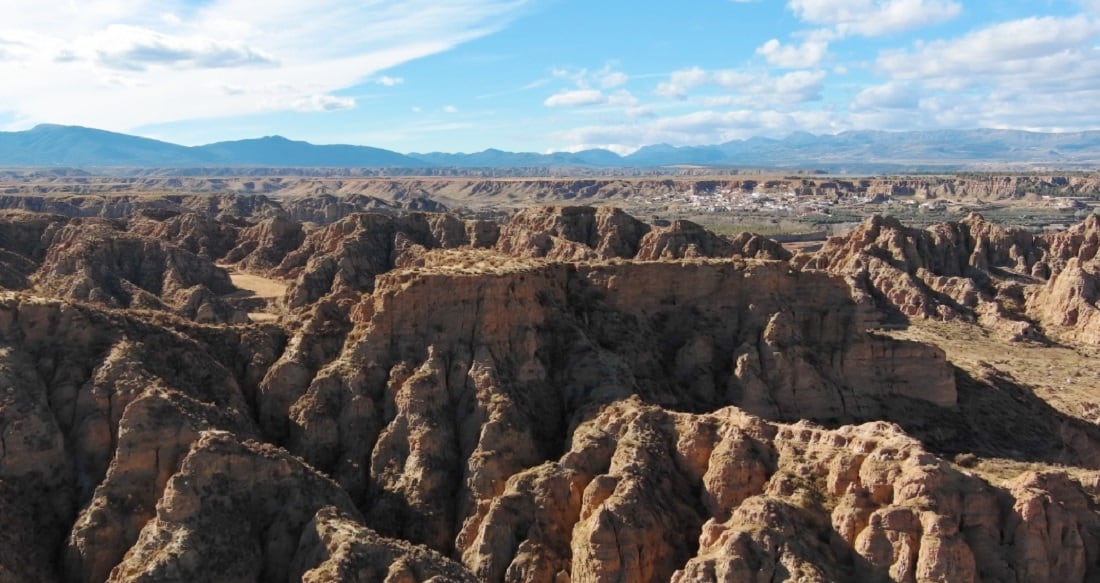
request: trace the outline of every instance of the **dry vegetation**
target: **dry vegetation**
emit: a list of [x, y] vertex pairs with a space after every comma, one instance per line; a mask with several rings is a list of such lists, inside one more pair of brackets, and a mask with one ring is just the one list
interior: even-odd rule
[[974, 324], [958, 321], [943, 322], [914, 319], [907, 330], [889, 332], [894, 337], [934, 344], [942, 348], [951, 362], [973, 375], [978, 375], [982, 370], [991, 368], [1006, 374], [1017, 383], [1033, 390], [1036, 395], [1063, 413], [1095, 423], [1100, 422], [1100, 396], [1096, 393], [1100, 382], [1100, 347], [1068, 342], [1050, 345], [1032, 342], [1011, 342]]

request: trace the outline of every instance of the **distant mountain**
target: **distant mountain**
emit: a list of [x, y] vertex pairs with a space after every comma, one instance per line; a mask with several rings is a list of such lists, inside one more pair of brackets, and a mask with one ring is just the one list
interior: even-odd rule
[[424, 166], [425, 162], [388, 150], [363, 146], [341, 145], [314, 145], [307, 142], [290, 140], [280, 136], [215, 143], [194, 148], [194, 150], [207, 154], [227, 165], [262, 166], [353, 167], [399, 167]]
[[782, 169], [808, 168], [838, 171], [915, 170], [952, 170], [1012, 165], [1076, 168], [1100, 168], [1100, 131], [1065, 133], [1043, 133], [990, 129], [899, 132], [853, 131], [832, 135], [793, 134], [783, 139], [757, 137], [709, 146], [675, 146], [664, 144], [646, 146], [623, 158], [607, 150], [548, 153], [518, 153], [492, 149], [474, 153], [445, 153], [403, 154], [378, 148], [350, 145], [316, 145], [275, 136], [188, 147], [134, 136], [75, 126], [41, 125], [23, 132], [0, 132], [0, 167], [87, 167], [170, 168], [236, 167], [267, 168], [517, 168], [656, 168], [664, 166], [748, 167]]
[[606, 150], [587, 150], [575, 153], [561, 152], [547, 154], [529, 153], [516, 153], [493, 149], [489, 149], [481, 152], [452, 154], [436, 152], [423, 154], [412, 153], [408, 155], [434, 166], [444, 166], [466, 168], [536, 167], [577, 167], [581, 166], [610, 167], [621, 166], [624, 162], [617, 154]]
[[362, 146], [340, 145], [317, 145], [276, 136], [237, 141], [222, 142], [196, 147], [187, 147], [151, 139], [83, 127], [43, 124], [23, 132], [0, 132], [0, 167], [40, 167], [63, 166], [102, 167], [199, 167], [203, 166], [326, 167], [424, 167], [426, 162], [387, 150]]
[[177, 166], [202, 165], [215, 162], [205, 154], [187, 147], [160, 141], [89, 128], [43, 124], [23, 132], [0, 132], [0, 166]]
[[1032, 164], [1054, 166], [1100, 166], [1100, 131], [1065, 133], [1042, 133], [1011, 130], [977, 129], [899, 132], [873, 131], [851, 131], [833, 135], [794, 134], [783, 140], [754, 139], [728, 142], [714, 147], [723, 152], [728, 163], [778, 167], [804, 167], [808, 164], [829, 168], [845, 165], [976, 166], [987, 164]]

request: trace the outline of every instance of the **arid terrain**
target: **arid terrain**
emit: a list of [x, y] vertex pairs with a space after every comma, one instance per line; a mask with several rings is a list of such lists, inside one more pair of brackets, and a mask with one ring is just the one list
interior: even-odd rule
[[[1096, 176], [977, 176], [840, 179], [826, 177], [580, 180], [96, 177], [11, 172], [0, 184], [0, 511], [0, 581], [529, 581], [533, 582], [694, 581], [1098, 581], [1100, 570], [1100, 217], [1091, 212], [1100, 182]], [[752, 224], [806, 237], [789, 245], [738, 228]], [[826, 225], [846, 226], [826, 240]]]
[[733, 234], [746, 229], [770, 234], [817, 233], [846, 228], [872, 214], [890, 214], [920, 225], [961, 219], [971, 212], [981, 212], [996, 222], [1035, 227], [1078, 221], [1091, 210], [1100, 195], [1100, 177], [1093, 173], [1005, 175], [993, 174], [921, 175], [851, 177], [808, 174], [742, 173], [696, 176], [706, 169], [682, 169], [677, 176], [518, 178], [479, 178], [470, 170], [465, 177], [394, 177], [354, 175], [335, 169], [309, 169], [298, 172], [286, 169], [254, 169], [251, 175], [233, 175], [224, 170], [144, 170], [134, 176], [100, 176], [74, 170], [0, 171], [0, 208], [27, 208], [80, 216], [112, 216], [129, 214], [141, 198], [160, 194], [159, 205], [224, 215], [267, 215], [280, 206], [292, 220], [330, 222], [352, 210], [445, 210], [503, 218], [514, 209], [537, 205], [583, 204], [616, 206], [646, 221], [687, 219]]

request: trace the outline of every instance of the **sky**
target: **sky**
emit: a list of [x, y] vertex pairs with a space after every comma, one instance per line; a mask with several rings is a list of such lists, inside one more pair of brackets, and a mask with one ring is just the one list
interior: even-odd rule
[[1100, 0], [703, 0], [648, 2], [615, 0], [113, 0], [0, 0], [0, 131], [25, 130], [39, 123], [83, 125], [190, 145], [274, 135], [313, 142], [368, 145], [404, 152], [475, 152], [489, 148], [541, 152], [604, 148], [624, 154], [650, 144], [705, 145], [758, 136], [781, 138], [796, 132], [831, 134], [852, 130], [912, 130], [1001, 128], [1046, 131], [1100, 130]]

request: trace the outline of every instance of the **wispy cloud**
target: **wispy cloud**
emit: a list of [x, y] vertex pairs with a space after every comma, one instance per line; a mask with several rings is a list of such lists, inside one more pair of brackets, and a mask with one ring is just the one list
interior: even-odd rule
[[404, 84], [404, 79], [400, 77], [394, 77], [383, 75], [374, 80], [376, 83], [387, 87], [393, 87]]
[[811, 111], [743, 110], [725, 111], [702, 110], [681, 115], [652, 119], [645, 122], [586, 126], [557, 132], [554, 137], [566, 145], [565, 149], [573, 150], [599, 146], [620, 153], [632, 152], [642, 145], [665, 143], [675, 145], [713, 144], [760, 135], [782, 136], [796, 130], [807, 130], [819, 133], [831, 133], [838, 129], [833, 115], [827, 112]]
[[[293, 0], [212, 0], [198, 4], [185, 0], [86, 0], [80, 3], [43, 0], [7, 0], [0, 29], [0, 78], [0, 103], [22, 125], [45, 121], [80, 124], [122, 130], [150, 124], [247, 114], [282, 108], [289, 110], [330, 111], [354, 107], [354, 99], [332, 96], [335, 92], [363, 83], [382, 71], [408, 61], [441, 52], [501, 29], [520, 13], [529, 0], [405, 0], [381, 0], [365, 3], [320, 0], [306, 4]], [[401, 79], [385, 75], [374, 79], [385, 87], [400, 84]]]
[[962, 12], [962, 4], [953, 0], [789, 0], [788, 6], [800, 19], [815, 25], [832, 27], [841, 35], [881, 36], [918, 28], [954, 19]]
[[784, 45], [777, 39], [771, 39], [757, 49], [756, 53], [764, 57], [768, 63], [778, 67], [795, 69], [816, 67], [820, 64], [828, 49], [828, 43], [820, 40], [809, 40], [798, 45]]
[[152, 67], [214, 69], [253, 66], [277, 65], [275, 58], [261, 50], [251, 47], [241, 41], [221, 40], [198, 36], [174, 36], [139, 27], [123, 25], [110, 25], [105, 29], [86, 36], [79, 37], [57, 54], [57, 59], [63, 62], [84, 61], [112, 69], [142, 71]]
[[1028, 18], [992, 24], [956, 38], [916, 43], [912, 48], [884, 51], [875, 62], [878, 70], [890, 79], [885, 83], [863, 89], [851, 101], [852, 123], [858, 127], [910, 128], [915, 127], [1011, 127], [1054, 131], [1068, 127], [1095, 127], [1100, 125], [1100, 114], [1093, 105], [1100, 96], [1100, 21], [1085, 15], [1070, 17]]
[[819, 99], [827, 73], [821, 70], [796, 70], [775, 77], [762, 72], [731, 69], [709, 71], [696, 67], [670, 73], [668, 81], [659, 82], [654, 92], [659, 97], [677, 100], [687, 100], [692, 90], [705, 86], [717, 87], [725, 91], [720, 95], [704, 95], [701, 99], [709, 106], [738, 106], [764, 108], [781, 103], [800, 103]]
[[544, 105], [548, 107], [569, 107], [593, 105], [606, 103], [607, 98], [601, 91], [594, 89], [579, 89], [575, 90], [563, 90], [551, 96], [544, 101]]
[[291, 104], [291, 108], [297, 111], [309, 112], [324, 111], [335, 111], [352, 109], [356, 106], [356, 102], [354, 98], [344, 97], [340, 97], [329, 95], [311, 95], [313, 96], [295, 99]]
[[617, 69], [611, 63], [596, 71], [560, 69], [552, 70], [553, 78], [570, 80], [573, 84], [574, 88], [562, 89], [545, 99], [543, 103], [546, 107], [582, 107], [596, 105], [609, 105], [627, 107], [637, 106], [638, 100], [628, 91], [623, 89], [607, 94], [605, 91], [623, 86], [629, 81], [630, 77]]

